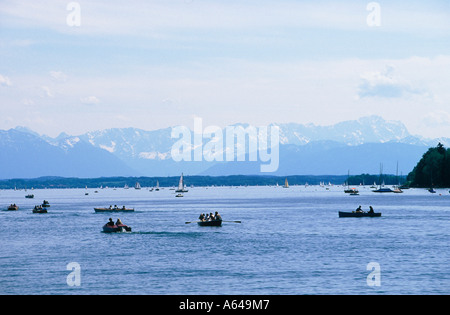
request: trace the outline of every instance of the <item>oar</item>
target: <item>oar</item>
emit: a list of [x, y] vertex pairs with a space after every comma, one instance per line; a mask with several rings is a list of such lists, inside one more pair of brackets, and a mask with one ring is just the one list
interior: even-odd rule
[[202, 221], [187, 221], [189, 222], [185, 222], [185, 224], [195, 223], [200, 222]]
[[224, 221], [224, 220], [221, 222], [226, 222], [237, 223], [241, 223], [241, 221]]

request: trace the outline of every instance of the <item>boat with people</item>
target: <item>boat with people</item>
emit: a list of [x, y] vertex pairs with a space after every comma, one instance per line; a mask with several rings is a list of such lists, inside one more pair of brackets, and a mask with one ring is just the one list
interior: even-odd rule
[[196, 223], [200, 226], [221, 226], [222, 224], [222, 220], [214, 220], [212, 221], [199, 221]]
[[222, 218], [218, 212], [217, 210], [214, 215], [211, 211], [211, 213], [205, 215], [204, 213], [200, 214], [199, 218], [199, 222], [198, 220], [197, 223], [199, 226], [221, 226], [222, 224]]
[[351, 212], [347, 212], [339, 211], [339, 217], [380, 217], [381, 215], [381, 213], [375, 213], [373, 207], [371, 206], [369, 207], [369, 211], [367, 212], [363, 211], [360, 205], [356, 210]]
[[19, 210], [19, 206], [18, 206], [15, 204], [10, 204], [7, 209], [7, 210], [12, 211], [14, 211]]
[[50, 207], [50, 205], [48, 201], [46, 200], [44, 200], [42, 204], [42, 207]]
[[36, 205], [32, 211], [34, 213], [48, 213], [47, 209], [44, 207], [41, 206], [43, 205]]
[[109, 222], [104, 225], [103, 228], [103, 232], [106, 233], [128, 232], [131, 232], [132, 228], [122, 223], [120, 219], [117, 220], [115, 224], [112, 220], [112, 218], [109, 218]]
[[340, 219], [342, 217], [380, 217], [381, 215], [381, 213], [377, 213], [361, 212], [351, 211], [353, 212], [347, 212], [339, 211], [339, 215]]
[[134, 212], [134, 208], [126, 208], [125, 206], [121, 207], [119, 207], [116, 205], [115, 204], [113, 208], [111, 205], [107, 208], [94, 208], [94, 209], [96, 213], [113, 212]]
[[34, 194], [29, 194], [25, 196], [25, 198], [32, 199], [34, 198]]

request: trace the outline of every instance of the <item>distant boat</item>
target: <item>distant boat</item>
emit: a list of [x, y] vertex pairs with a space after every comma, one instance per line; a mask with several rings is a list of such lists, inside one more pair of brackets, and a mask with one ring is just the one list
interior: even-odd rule
[[288, 181], [286, 176], [285, 181], [285, 183], [283, 187], [284, 188], [289, 188], [289, 186]]
[[46, 208], [41, 206], [35, 206], [33, 210], [31, 211], [34, 213], [46, 213], [48, 212]]
[[344, 193], [348, 193], [354, 195], [356, 195], [360, 192], [355, 188], [350, 188], [349, 185], [349, 172], [348, 170], [347, 185], [347, 189], [344, 190]]
[[111, 206], [108, 208], [94, 208], [95, 212], [98, 213], [115, 212], [134, 212], [134, 208], [125, 208], [125, 206], [121, 207], [123, 208], [116, 207], [118, 206], [112, 207]]
[[180, 178], [178, 188], [175, 192], [181, 193], [183, 192], [187, 192], [189, 191], [185, 189], [184, 181], [183, 177], [183, 173], [182, 173]]
[[18, 210], [19, 208], [20, 207], [15, 204], [10, 204], [12, 205], [8, 206], [7, 210], [14, 211]]
[[25, 198], [29, 198], [30, 199], [34, 198], [34, 194], [28, 194], [30, 195], [26, 195]]
[[159, 191], [159, 181], [157, 180], [155, 191]]
[[384, 188], [384, 179], [382, 182], [383, 170], [383, 164], [380, 163], [380, 181], [381, 183], [378, 189], [374, 190], [373, 191], [373, 192], [380, 193], [388, 193], [395, 192], [389, 188]]
[[134, 188], [138, 190], [142, 189], [141, 188], [140, 184], [138, 183], [140, 182], [136, 182], [135, 187]]
[[124, 186], [124, 189], [129, 189], [129, 187], [126, 183]]
[[431, 193], [436, 193], [436, 192], [433, 188], [429, 188], [428, 191]]
[[174, 197], [183, 197], [183, 194], [179, 193]]

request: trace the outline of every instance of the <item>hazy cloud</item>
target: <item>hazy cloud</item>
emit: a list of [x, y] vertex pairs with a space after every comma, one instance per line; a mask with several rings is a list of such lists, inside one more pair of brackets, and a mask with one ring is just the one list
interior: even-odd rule
[[87, 97], [81, 98], [80, 100], [83, 104], [88, 105], [94, 105], [100, 103], [100, 100], [95, 96], [89, 96]]
[[406, 82], [400, 79], [394, 75], [394, 67], [390, 66], [386, 66], [385, 70], [380, 72], [372, 72], [366, 73], [361, 76], [361, 83], [359, 86], [358, 95], [360, 98], [369, 97], [396, 98], [403, 97], [408, 94], [422, 94], [421, 91], [412, 87]]
[[0, 86], [11, 86], [11, 82], [9, 78], [0, 74]]

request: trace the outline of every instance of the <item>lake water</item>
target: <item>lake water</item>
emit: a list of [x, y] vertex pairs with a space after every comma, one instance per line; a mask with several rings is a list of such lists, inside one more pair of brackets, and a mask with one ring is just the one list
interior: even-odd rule
[[[450, 294], [450, 192], [438, 189], [436, 195], [421, 189], [405, 190], [404, 194], [376, 194], [368, 187], [360, 189], [360, 196], [345, 195], [342, 187], [294, 186], [288, 189], [277, 187], [193, 187], [181, 198], [175, 198], [175, 192], [167, 188], [151, 192], [146, 189], [97, 189], [51, 189], [20, 191], [6, 190], [0, 191], [0, 218], [3, 226], [0, 232], [0, 294], [210, 294], [257, 295], [287, 294]], [[194, 223], [185, 225], [185, 221], [195, 221], [201, 212], [219, 212], [225, 220], [239, 220], [243, 223], [224, 222], [222, 227], [201, 227]], [[366, 211], [370, 205], [383, 216], [378, 218], [338, 218], [338, 211], [352, 211], [360, 204]], [[132, 227], [132, 233], [103, 233], [102, 228], [110, 216], [115, 221], [118, 217], [126, 224]], [[105, 214], [95, 213], [93, 208], [114, 205], [136, 208], [134, 213]], [[31, 209], [45, 199], [51, 203], [48, 214], [33, 214]], [[19, 211], [4, 211], [11, 202], [20, 205]], [[79, 285], [71, 286], [71, 279], [80, 279]], [[25, 194], [34, 193], [35, 199], [26, 199]], [[71, 263], [75, 263], [76, 269], [66, 268]], [[375, 263], [377, 268], [371, 269], [369, 263]]]

